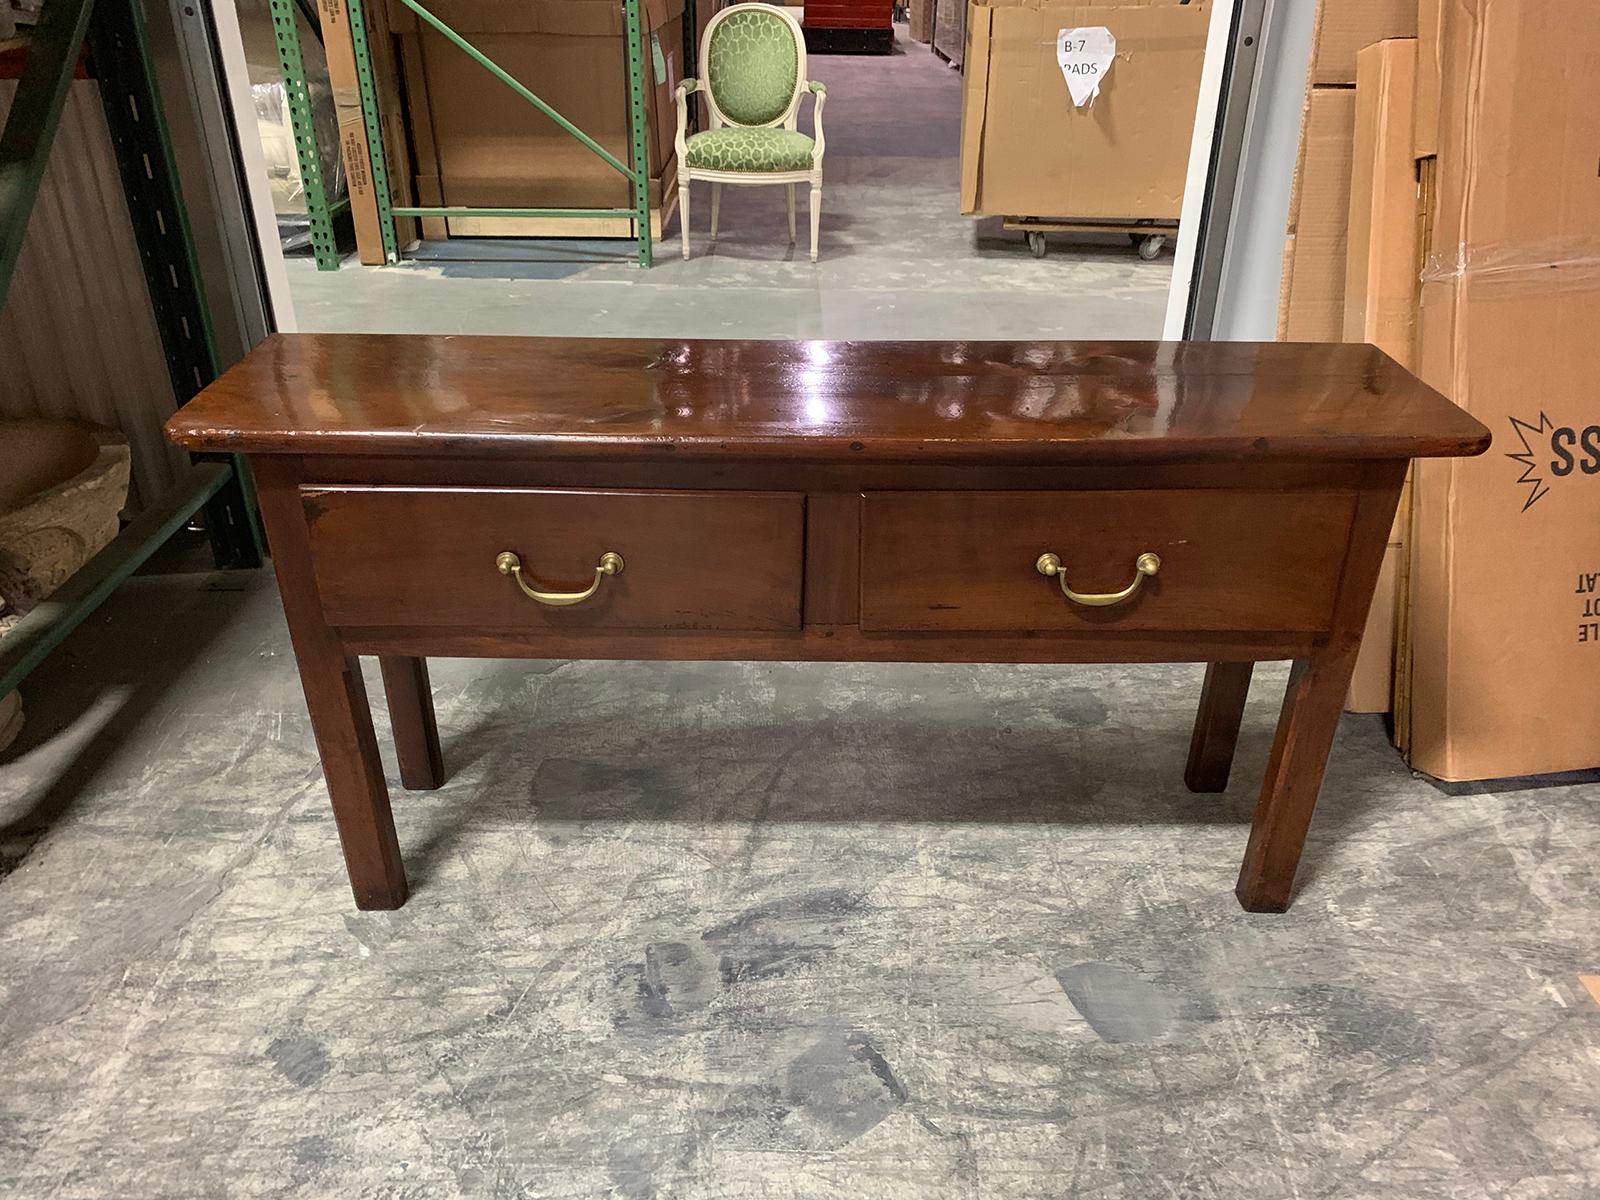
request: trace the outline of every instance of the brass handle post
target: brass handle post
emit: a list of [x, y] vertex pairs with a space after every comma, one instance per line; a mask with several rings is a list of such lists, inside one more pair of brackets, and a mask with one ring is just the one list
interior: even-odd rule
[[1076, 592], [1067, 584], [1059, 557], [1052, 553], [1044, 553], [1036, 560], [1035, 569], [1042, 575], [1056, 578], [1064, 596], [1075, 603], [1091, 607], [1106, 607], [1126, 601], [1137, 592], [1146, 578], [1157, 574], [1161, 565], [1161, 559], [1154, 553], [1147, 552], [1139, 555], [1135, 562], [1135, 576], [1132, 583], [1120, 591], [1110, 593], [1088, 594]]
[[620, 574], [624, 568], [624, 561], [619, 554], [609, 551], [602, 554], [596, 567], [593, 581], [589, 587], [583, 591], [567, 593], [541, 591], [531, 586], [523, 576], [521, 562], [516, 554], [506, 550], [497, 556], [496, 567], [502, 574], [511, 576], [525, 595], [545, 606], [570, 606], [583, 602], [596, 594], [605, 577]]

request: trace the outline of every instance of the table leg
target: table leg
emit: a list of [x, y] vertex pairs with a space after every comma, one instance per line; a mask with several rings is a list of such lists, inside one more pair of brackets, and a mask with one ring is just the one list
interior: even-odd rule
[[351, 886], [359, 909], [395, 909], [404, 904], [408, 890], [365, 686], [357, 658], [339, 653], [307, 652], [297, 646], [299, 669]]
[[445, 775], [426, 661], [421, 657], [380, 656], [379, 660], [403, 787], [413, 790], [433, 790], [443, 785]]
[[359, 660], [347, 652], [323, 618], [312, 571], [305, 509], [298, 490], [297, 462], [254, 460], [259, 508], [264, 521], [294, 651], [355, 902], [360, 909], [397, 909], [407, 900], [408, 889]]
[[1294, 662], [1235, 894], [1245, 909], [1254, 912], [1283, 912], [1288, 908], [1295, 875], [1342, 710], [1355, 659], [1355, 647], [1349, 646]]
[[1218, 662], [1208, 664], [1193, 732], [1185, 774], [1185, 782], [1190, 790], [1201, 793], [1218, 793], [1226, 789], [1254, 664], [1249, 662]]

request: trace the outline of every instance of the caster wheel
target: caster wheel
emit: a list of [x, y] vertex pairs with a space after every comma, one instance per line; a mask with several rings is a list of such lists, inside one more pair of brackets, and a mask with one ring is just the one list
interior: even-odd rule
[[1047, 248], [1044, 233], [1031, 231], [1026, 233], [1027, 242], [1033, 256], [1038, 259], [1042, 259], [1046, 256]]
[[1153, 261], [1159, 256], [1166, 242], [1165, 235], [1150, 235], [1138, 240], [1137, 251], [1140, 258], [1145, 261]]

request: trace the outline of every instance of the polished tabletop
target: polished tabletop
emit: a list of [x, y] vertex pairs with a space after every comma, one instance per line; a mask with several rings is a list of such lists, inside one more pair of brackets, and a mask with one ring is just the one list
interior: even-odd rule
[[484, 458], [742, 458], [1021, 463], [1412, 458], [1480, 453], [1490, 442], [1484, 426], [1369, 345], [1292, 343], [724, 341], [308, 334], [272, 336], [176, 414], [167, 427], [174, 440], [190, 448], [258, 453], [449, 456]]

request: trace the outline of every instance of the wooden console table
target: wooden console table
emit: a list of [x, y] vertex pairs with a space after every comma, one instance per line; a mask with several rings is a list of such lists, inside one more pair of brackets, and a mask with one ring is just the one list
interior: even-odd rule
[[379, 656], [404, 786], [434, 788], [444, 779], [425, 656], [1057, 663], [1185, 661], [1208, 662], [1185, 775], [1195, 792], [1224, 789], [1254, 660], [1294, 661], [1236, 893], [1249, 911], [1285, 910], [1409, 459], [1482, 453], [1490, 434], [1478, 423], [1369, 346], [1199, 343], [814, 343], [276, 335], [186, 406], [168, 425], [179, 445], [248, 454], [352, 887], [360, 908], [397, 908], [408, 891], [357, 655]]

